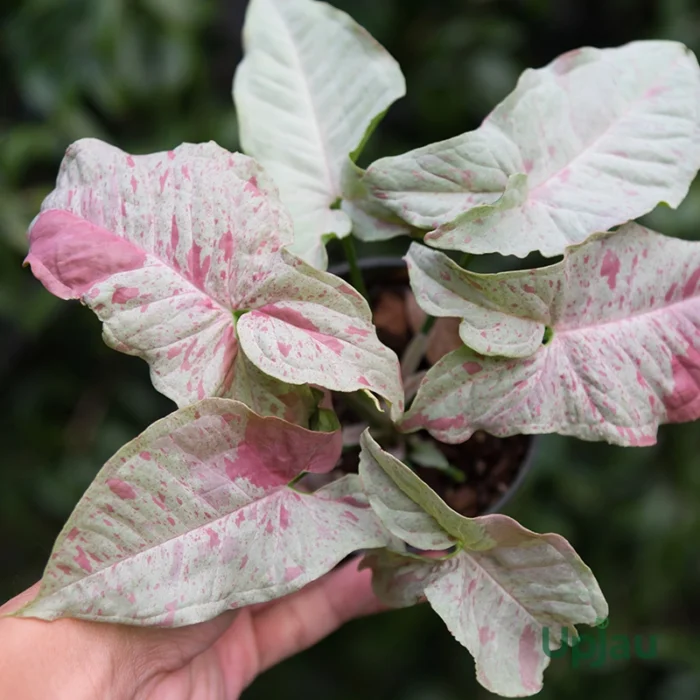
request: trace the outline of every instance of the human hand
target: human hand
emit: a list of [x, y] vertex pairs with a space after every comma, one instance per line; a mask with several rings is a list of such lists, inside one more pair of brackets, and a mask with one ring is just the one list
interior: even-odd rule
[[[284, 659], [313, 645], [351, 619], [379, 611], [383, 607], [372, 592], [370, 571], [358, 571], [358, 561], [352, 561], [292, 595], [272, 602], [227, 613], [206, 623], [173, 629], [133, 627], [65, 619], [49, 622], [28, 618], [0, 618], [0, 697], [21, 700], [85, 700], [230, 700], [236, 698], [262, 672]], [[38, 591], [38, 584], [0, 608], [0, 615], [14, 611], [32, 599]]]

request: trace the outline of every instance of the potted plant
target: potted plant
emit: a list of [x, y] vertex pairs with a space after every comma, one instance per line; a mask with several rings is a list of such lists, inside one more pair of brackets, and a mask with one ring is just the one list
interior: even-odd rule
[[[30, 228], [29, 266], [49, 291], [64, 299], [79, 299], [101, 318], [107, 344], [148, 361], [154, 386], [179, 407], [121, 449], [97, 475], [58, 538], [36, 599], [15, 614], [50, 619], [65, 616], [138, 625], [185, 625], [296, 591], [359, 550], [373, 571], [376, 593], [391, 606], [407, 606], [426, 599], [475, 659], [480, 683], [506, 697], [537, 693], [550, 655], [542, 646], [545, 629], [550, 650], [576, 639], [575, 624], [598, 624], [607, 617], [608, 607], [593, 574], [561, 536], [533, 533], [500, 513], [469, 517], [452, 508], [426, 483], [427, 473], [459, 481], [459, 466], [446, 457], [476, 433], [500, 437], [554, 432], [629, 446], [653, 445], [659, 423], [696, 420], [700, 412], [700, 244], [666, 238], [633, 222], [661, 202], [677, 207], [700, 166], [700, 73], [694, 56], [677, 42], [646, 41], [606, 50], [586, 48], [563, 55], [544, 68], [529, 70], [478, 130], [361, 168], [354, 162], [380, 117], [406, 90], [397, 62], [346, 14], [315, 0], [251, 0], [245, 26], [245, 59], [236, 72], [234, 92], [244, 156], [212, 144], [183, 144], [170, 152], [133, 156], [93, 138], [69, 147], [56, 184]], [[406, 257], [413, 299], [412, 326], [401, 360], [378, 336], [351, 236], [370, 242], [403, 235], [414, 239]], [[564, 259], [542, 268], [479, 275], [467, 269], [471, 256], [490, 252], [523, 257], [532, 251]], [[343, 241], [351, 284], [327, 271], [325, 244], [333, 236]], [[338, 470], [359, 449], [358, 469]], [[463, 253], [458, 262], [440, 249]]]

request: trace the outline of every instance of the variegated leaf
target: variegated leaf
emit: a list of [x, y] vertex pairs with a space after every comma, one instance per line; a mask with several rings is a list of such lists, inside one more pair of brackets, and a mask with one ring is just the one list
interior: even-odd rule
[[243, 352], [238, 352], [234, 362], [233, 381], [231, 386], [230, 395], [250, 408], [260, 416], [275, 416], [308, 429], [309, 417], [316, 411], [319, 402], [310, 386], [297, 386], [285, 383], [271, 377], [260, 370], [249, 360]]
[[376, 242], [388, 240], [403, 235], [410, 235], [413, 229], [387, 207], [379, 199], [372, 197], [363, 178], [365, 171], [349, 161], [344, 170], [341, 186], [344, 197], [340, 208], [345, 212], [352, 222], [352, 234], [361, 240], [367, 242]]
[[[554, 534], [540, 535], [527, 530], [506, 516], [494, 515], [468, 519], [451, 510], [416, 474], [394, 457], [381, 449], [367, 432], [363, 436], [360, 476], [374, 510], [392, 534], [419, 548], [443, 532], [444, 543], [458, 543], [458, 552], [446, 560], [421, 561], [391, 553], [372, 553], [365, 563], [375, 569], [375, 591], [388, 603], [402, 606], [412, 604], [424, 595], [458, 641], [470, 650], [476, 661], [478, 681], [491, 691], [506, 696], [533, 695], [542, 688], [542, 673], [550, 661], [543, 649], [543, 630], [548, 628], [551, 647], [561, 646], [563, 628], [572, 631], [575, 624], [594, 624], [607, 618], [607, 604], [592, 573], [563, 538]], [[417, 509], [422, 509], [422, 516], [417, 518]]]
[[65, 617], [143, 625], [185, 625], [207, 620], [226, 610], [274, 599], [297, 590], [330, 570], [338, 562], [357, 549], [384, 546], [388, 537], [368, 507], [351, 496], [358, 486], [340, 481], [309, 495], [295, 491], [286, 485], [302, 471], [325, 472], [333, 467], [341, 450], [340, 433], [311, 432], [276, 418], [260, 418], [241, 403], [224, 399], [209, 399], [165, 417], [119, 451], [101, 470], [60, 534], [43, 577], [40, 594], [18, 614], [46, 619]]
[[283, 301], [264, 305], [242, 316], [236, 326], [242, 349], [252, 362], [268, 375], [292, 384], [311, 384], [342, 392], [369, 390], [387, 399], [391, 406], [392, 419], [397, 420], [403, 412], [404, 399], [398, 360], [395, 354], [378, 340], [368, 305], [358, 293], [339, 278], [326, 272], [319, 271], [283, 251], [287, 266], [276, 271], [263, 291]]
[[[401, 427], [408, 431], [425, 428], [443, 442], [463, 442], [478, 428], [502, 437], [519, 433], [559, 433], [625, 445], [649, 445], [655, 443], [659, 423], [691, 421], [700, 417], [700, 243], [668, 238], [632, 223], [611, 235], [600, 236], [569, 251], [563, 262], [546, 268], [493, 275], [476, 275], [461, 270], [441, 255], [414, 248], [410, 254], [412, 277], [420, 302], [429, 313], [443, 312], [465, 318], [460, 329], [463, 340], [484, 353], [530, 356], [517, 359], [483, 357], [465, 348], [446, 356], [428, 372]], [[546, 326], [553, 331], [548, 343], [541, 344]]]
[[424, 238], [429, 245], [479, 254], [493, 252], [523, 256], [536, 249], [548, 256], [561, 254], [567, 246], [582, 242], [592, 234], [638, 217], [664, 201], [674, 208], [682, 201], [700, 165], [700, 71], [694, 55], [683, 45], [667, 41], [644, 41], [613, 49], [584, 48], [563, 55], [542, 69], [525, 71], [515, 90], [491, 113], [478, 130], [398, 156], [377, 161], [368, 170], [364, 180], [376, 198], [412, 225], [433, 231]]
[[[47, 289], [62, 298], [78, 298], [93, 309], [104, 323], [104, 339], [115, 348], [148, 360], [154, 385], [181, 406], [209, 396], [232, 396], [238, 348], [233, 313], [255, 309], [242, 323], [250, 343], [270, 342], [268, 364], [276, 366], [268, 374], [291, 385], [308, 381], [290, 371], [284, 349], [299, 344], [301, 334], [316, 354], [307, 357], [315, 384], [337, 390], [375, 389], [393, 403], [398, 414], [402, 400], [397, 357], [378, 342], [367, 304], [357, 292], [330, 273], [317, 273], [281, 248], [292, 240], [292, 226], [267, 176], [253, 160], [239, 154], [231, 154], [214, 144], [182, 145], [174, 151], [135, 157], [96, 140], [82, 140], [70, 147], [61, 168], [56, 189], [44, 202], [41, 213], [31, 227], [28, 263]], [[345, 353], [344, 362], [353, 372], [338, 380], [323, 360], [350, 337], [359, 338], [355, 353]], [[257, 340], [255, 319], [259, 322], [269, 318], [270, 339]], [[327, 309], [334, 322], [324, 322], [322, 333], [314, 330], [313, 319]], [[368, 375], [364, 376], [364, 351], [374, 355]], [[286, 321], [280, 319], [277, 304], [284, 304]], [[302, 406], [304, 390], [288, 389], [297, 393]]]
[[371, 551], [364, 556], [360, 565], [360, 569], [372, 569], [372, 582], [375, 595], [386, 605], [393, 608], [400, 608], [409, 607], [425, 601], [425, 587], [440, 577], [441, 562], [437, 562], [433, 565], [421, 558], [401, 555], [390, 549], [386, 548], [379, 550]]
[[283, 200], [293, 215], [296, 236], [292, 250], [316, 267], [324, 269], [328, 262], [323, 240], [325, 234], [348, 235], [351, 229], [350, 217], [335, 206], [343, 195], [342, 178], [350, 155], [355, 158], [383, 114], [393, 102], [405, 94], [405, 82], [397, 63], [368, 33], [346, 14], [325, 3], [308, 0], [252, 0], [247, 11], [244, 33], [245, 58], [238, 68], [234, 82], [234, 97], [238, 114], [241, 140], [245, 151], [259, 160], [278, 183]]

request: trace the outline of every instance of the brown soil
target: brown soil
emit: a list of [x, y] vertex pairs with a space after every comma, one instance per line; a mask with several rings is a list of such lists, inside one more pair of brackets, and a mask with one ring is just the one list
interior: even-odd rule
[[[455, 510], [466, 516], [472, 517], [490, 512], [510, 489], [525, 465], [532, 441], [532, 436], [520, 435], [507, 438], [498, 438], [479, 430], [466, 442], [456, 445], [446, 445], [435, 440], [426, 432], [418, 433], [419, 437], [433, 441], [447, 458], [450, 464], [463, 472], [466, 478], [461, 484], [442, 470], [416, 466], [415, 472]], [[416, 331], [422, 326], [425, 316], [418, 308], [410, 291], [406, 267], [372, 268], [364, 270], [379, 339], [400, 357]], [[443, 355], [461, 344], [457, 333], [458, 323], [453, 319], [439, 319], [430, 334], [427, 354], [431, 363], [425, 361], [419, 369], [426, 370]], [[353, 448], [344, 452], [338, 468], [347, 473], [357, 471], [359, 451]], [[336, 394], [335, 405], [342, 424], [346, 425], [357, 420], [349, 408], [343, 405], [342, 394]]]

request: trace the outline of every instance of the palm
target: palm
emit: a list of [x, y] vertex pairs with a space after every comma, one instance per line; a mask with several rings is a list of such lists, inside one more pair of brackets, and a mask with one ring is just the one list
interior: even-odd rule
[[236, 698], [259, 673], [285, 658], [310, 646], [350, 619], [381, 610], [381, 605], [372, 593], [369, 571], [359, 572], [356, 562], [346, 565], [303, 590], [287, 598], [226, 615], [207, 623], [175, 630], [150, 630], [123, 628], [124, 642], [133, 649], [135, 663], [146, 664], [145, 679], [133, 697], [139, 700], [226, 700]]

